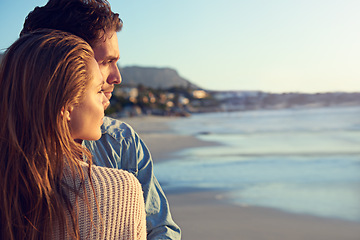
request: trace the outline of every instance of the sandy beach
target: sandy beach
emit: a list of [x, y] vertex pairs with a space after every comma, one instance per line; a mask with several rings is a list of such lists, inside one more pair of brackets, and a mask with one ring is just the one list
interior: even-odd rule
[[[174, 220], [179, 224], [182, 230], [182, 239], [187, 240], [206, 240], [224, 239], [231, 240], [270, 240], [274, 239], [305, 240], [360, 240], [360, 223], [297, 214], [293, 214], [274, 209], [249, 206], [236, 206], [231, 204], [226, 201], [226, 192], [221, 192], [201, 191], [197, 192], [184, 190], [179, 192], [166, 192]], [[171, 130], [168, 123], [175, 118], [157, 117], [142, 117], [138, 118], [120, 119], [130, 124], [139, 134], [149, 148], [152, 154], [156, 169], [156, 163], [167, 160], [170, 156], [178, 151], [191, 147], [211, 146], [217, 144], [215, 143], [202, 141], [193, 136], [180, 135]]]

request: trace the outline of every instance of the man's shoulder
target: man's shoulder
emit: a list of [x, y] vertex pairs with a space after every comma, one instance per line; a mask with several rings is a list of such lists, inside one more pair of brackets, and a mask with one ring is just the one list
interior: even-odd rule
[[120, 139], [125, 138], [134, 137], [136, 133], [135, 132], [133, 128], [128, 124], [118, 119], [111, 118], [109, 117], [104, 117], [103, 122], [101, 129], [103, 134], [107, 134], [114, 138], [119, 140]]

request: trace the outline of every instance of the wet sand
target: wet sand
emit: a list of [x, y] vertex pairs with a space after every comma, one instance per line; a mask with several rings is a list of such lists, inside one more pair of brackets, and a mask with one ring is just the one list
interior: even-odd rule
[[[360, 222], [353, 222], [334, 219], [322, 218], [306, 215], [288, 213], [276, 209], [248, 206], [236, 206], [226, 201], [226, 192], [213, 191], [196, 191], [189, 189], [185, 189], [180, 191], [166, 193], [174, 220], [178, 223], [182, 230], [182, 239], [187, 240], [217, 240], [221, 239], [232, 240], [327, 240], [360, 240]], [[193, 136], [180, 135], [171, 130], [168, 124], [176, 118], [156, 117], [142, 117], [138, 118], [121, 119], [130, 124], [138, 133], [149, 148], [153, 157], [156, 169], [156, 163], [168, 160], [175, 152], [191, 147], [214, 146], [216, 143], [202, 141]]]

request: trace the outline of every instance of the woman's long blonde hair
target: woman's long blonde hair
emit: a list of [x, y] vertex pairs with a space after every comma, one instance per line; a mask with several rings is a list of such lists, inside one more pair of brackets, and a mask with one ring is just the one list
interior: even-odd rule
[[[73, 175], [81, 176], [82, 180], [90, 173], [90, 166], [87, 174], [83, 172], [79, 162], [85, 157], [91, 165], [91, 157], [88, 152], [72, 139], [67, 120], [62, 114], [62, 110], [80, 101], [90, 78], [87, 64], [93, 57], [93, 51], [87, 43], [78, 37], [64, 32], [49, 30], [41, 30], [21, 37], [7, 50], [1, 64], [0, 71], [0, 98], [1, 102], [0, 115], [0, 213], [0, 239], [47, 239], [51, 237], [54, 221], [59, 222], [63, 230], [67, 230], [74, 238], [79, 238], [79, 232], [77, 218], [62, 186], [62, 179], [64, 167], [69, 167]], [[66, 211], [70, 211], [71, 217], [70, 225], [67, 220]]]

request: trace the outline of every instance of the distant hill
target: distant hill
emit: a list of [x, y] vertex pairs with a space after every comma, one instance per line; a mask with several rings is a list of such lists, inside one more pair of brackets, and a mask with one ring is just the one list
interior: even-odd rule
[[137, 85], [141, 84], [147, 87], [167, 89], [173, 87], [190, 87], [194, 89], [199, 89], [199, 87], [188, 80], [180, 76], [176, 70], [169, 68], [140, 67], [136, 66], [129, 67], [125, 67], [120, 69], [122, 77], [123, 85]]
[[[199, 89], [199, 87], [188, 80], [180, 76], [176, 70], [169, 68], [142, 67], [136, 66], [131, 66], [129, 67], [125, 67], [120, 69], [122, 77], [122, 85], [131, 85], [136, 86], [141, 84], [147, 87], [167, 89], [173, 87], [190, 87], [193, 89]], [[0, 63], [4, 54], [0, 53]]]

